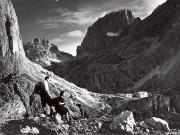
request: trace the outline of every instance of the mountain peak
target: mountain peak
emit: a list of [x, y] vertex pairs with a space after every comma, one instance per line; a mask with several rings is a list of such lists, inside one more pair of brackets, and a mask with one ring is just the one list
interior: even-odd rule
[[[148, 17], [142, 20], [133, 17], [131, 11], [119, 11], [110, 13], [96, 21], [89, 29], [81, 45], [78, 49], [78, 62], [81, 64], [72, 64], [67, 69], [68, 74], [64, 77], [81, 87], [89, 89], [96, 92], [109, 93], [117, 93], [121, 92], [141, 89], [150, 90], [156, 88], [166, 89], [165, 92], [175, 93], [167, 89], [172, 89], [177, 92], [179, 87], [180, 65], [179, 59], [180, 57], [180, 49], [179, 45], [180, 41], [180, 4], [179, 0], [169, 0], [161, 5]], [[86, 81], [83, 79], [86, 78]]]
[[103, 50], [109, 47], [110, 46], [107, 46], [108, 39], [113, 37], [112, 35], [116, 36], [117, 34], [121, 32], [123, 28], [131, 24], [135, 19], [135, 17], [133, 17], [132, 12], [129, 10], [119, 10], [115, 12], [111, 12], [107, 14], [103, 17], [98, 19], [93, 25], [89, 27], [86, 35], [81, 45], [81, 46], [78, 47], [77, 53], [79, 56], [82, 52], [93, 53], [99, 50]]
[[26, 55], [26, 57], [30, 59], [33, 62], [42, 65], [44, 67], [48, 67], [52, 65], [50, 64], [57, 63], [58, 63], [70, 60], [71, 59], [73, 59], [73, 56], [67, 53], [60, 51], [59, 50], [57, 46], [52, 44], [47, 40], [43, 39], [35, 38], [33, 42], [29, 42], [25, 44], [24, 43], [24, 48]]

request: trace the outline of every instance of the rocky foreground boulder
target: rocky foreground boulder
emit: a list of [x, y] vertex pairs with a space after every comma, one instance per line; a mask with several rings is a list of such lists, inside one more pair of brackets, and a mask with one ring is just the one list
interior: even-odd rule
[[[168, 97], [161, 95], [152, 94], [151, 96], [144, 98], [138, 98], [134, 97], [126, 98], [128, 97], [123, 97], [123, 95], [117, 94], [112, 94], [110, 95], [101, 95], [103, 96], [107, 96], [103, 98], [105, 98], [108, 104], [112, 106], [112, 110], [109, 114], [105, 116], [107, 117], [100, 120], [99, 121], [99, 132], [103, 134], [128, 134], [126, 135], [135, 134], [177, 134], [177, 130], [180, 129], [180, 116], [176, 111], [174, 112], [172, 108], [175, 108], [176, 104], [174, 104], [175, 102], [169, 97]], [[174, 98], [176, 97], [171, 97]]]
[[170, 131], [170, 130], [169, 126], [167, 122], [161, 119], [154, 117], [151, 118], [146, 120], [145, 123], [150, 126], [157, 130], [165, 131], [166, 132]]
[[110, 126], [111, 129], [114, 130], [119, 130], [117, 129], [122, 130], [127, 132], [131, 132], [131, 134], [134, 130], [135, 125], [136, 125], [133, 115], [133, 113], [128, 111], [123, 111], [123, 112], [115, 117], [114, 118]]

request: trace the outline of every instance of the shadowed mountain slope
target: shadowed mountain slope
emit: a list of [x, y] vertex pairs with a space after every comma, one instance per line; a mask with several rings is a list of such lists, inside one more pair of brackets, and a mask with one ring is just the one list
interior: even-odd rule
[[179, 35], [180, 31], [180, 3], [177, 1], [172, 1], [170, 0], [160, 6], [149, 16], [143, 20], [133, 17], [131, 11], [119, 11], [111, 13], [101, 18], [91, 26], [90, 26], [82, 43], [77, 50], [77, 55], [75, 59], [62, 65], [60, 64], [50, 69], [51, 70], [58, 75], [63, 77], [79, 86], [96, 92], [107, 93], [111, 93], [128, 92], [140, 89], [151, 91], [159, 91], [159, 88], [164, 91], [172, 93], [179, 92], [180, 73], [179, 68], [180, 47], [179, 46], [180, 40]]

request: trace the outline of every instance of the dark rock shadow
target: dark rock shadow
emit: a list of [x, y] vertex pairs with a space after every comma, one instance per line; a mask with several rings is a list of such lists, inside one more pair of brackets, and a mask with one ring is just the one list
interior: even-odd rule
[[[39, 135], [56, 135], [58, 134], [54, 131], [49, 129], [48, 128], [37, 123], [32, 120], [26, 119], [22, 120], [15, 120], [9, 121], [3, 125], [2, 124], [1, 130], [0, 132], [5, 134], [8, 135], [21, 135], [22, 133], [21, 134], [20, 129], [25, 127], [28, 126], [32, 128], [32, 127], [36, 127], [39, 131]], [[28, 135], [30, 135], [29, 133]]]

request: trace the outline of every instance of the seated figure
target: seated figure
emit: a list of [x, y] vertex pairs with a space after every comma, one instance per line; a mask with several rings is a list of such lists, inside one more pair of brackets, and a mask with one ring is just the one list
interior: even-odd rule
[[52, 99], [52, 104], [55, 108], [56, 113], [59, 113], [61, 116], [66, 115], [67, 122], [68, 121], [70, 121], [70, 116], [69, 118], [70, 115], [68, 109], [65, 107], [66, 103], [64, 100], [63, 95], [64, 97], [64, 91], [61, 91], [60, 96], [56, 98]]
[[41, 98], [41, 102], [42, 106], [43, 109], [45, 114], [48, 115], [53, 116], [51, 115], [59, 113], [62, 116], [66, 115], [66, 118], [68, 122], [70, 121], [69, 112], [67, 108], [65, 107], [66, 103], [64, 100], [64, 91], [61, 91], [60, 96], [56, 98], [52, 98], [49, 91], [48, 81], [49, 77], [47, 75], [44, 82], [40, 82], [36, 84], [35, 89], [33, 93], [39, 94]]

